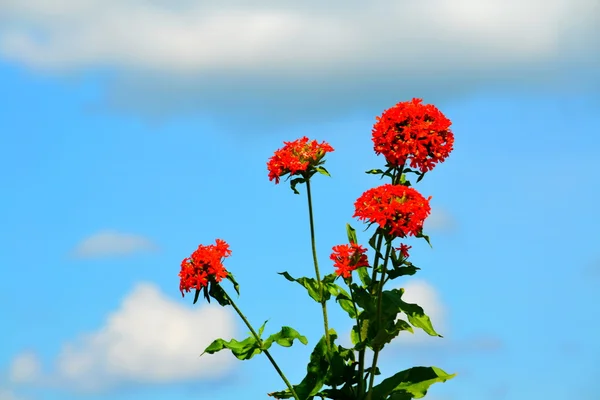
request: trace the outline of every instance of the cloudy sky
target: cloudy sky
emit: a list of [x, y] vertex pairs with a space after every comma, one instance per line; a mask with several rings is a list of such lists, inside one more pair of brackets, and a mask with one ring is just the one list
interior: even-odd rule
[[[266, 161], [283, 142], [303, 136], [328, 141], [335, 149], [326, 162], [332, 178], [317, 176], [314, 186], [319, 257], [326, 271], [331, 246], [345, 241], [345, 223], [352, 222], [363, 241], [370, 237], [352, 217], [354, 199], [380, 181], [363, 172], [384, 164], [373, 152], [370, 134], [375, 116], [396, 103], [418, 97], [438, 106], [453, 122], [455, 151], [417, 187], [432, 200], [433, 213], [426, 224], [434, 249], [419, 241], [411, 241], [413, 262], [423, 271], [400, 284], [414, 301], [424, 306], [444, 339], [407, 336], [388, 348], [381, 361], [384, 375], [415, 365], [435, 365], [460, 376], [432, 388], [427, 399], [554, 400], [569, 398], [596, 400], [599, 390], [600, 338], [600, 247], [597, 234], [600, 157], [600, 4], [597, 0], [375, 1], [365, 2], [219, 1], [217, 6], [186, 0], [0, 0], [0, 301], [3, 335], [0, 344], [0, 400], [152, 399], [260, 399], [284, 386], [263, 356], [241, 363], [228, 354], [197, 357], [215, 337], [244, 339], [246, 330], [229, 310], [180, 297], [178, 286], [179, 263], [199, 245], [221, 238], [230, 243], [233, 253], [226, 264], [242, 285], [238, 303], [257, 326], [268, 318], [267, 332], [289, 324], [308, 337], [310, 345], [272, 351], [292, 381], [300, 381], [312, 346], [320, 337], [319, 307], [299, 289], [275, 273], [287, 269], [293, 276], [310, 275], [311, 257], [305, 198], [267, 180]], [[346, 342], [351, 323], [331, 306], [332, 324]]]

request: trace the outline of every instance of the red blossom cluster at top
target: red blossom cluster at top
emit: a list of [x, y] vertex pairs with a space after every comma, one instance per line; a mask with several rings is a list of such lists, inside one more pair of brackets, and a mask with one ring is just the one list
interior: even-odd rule
[[228, 273], [221, 261], [231, 254], [228, 243], [220, 239], [216, 239], [216, 245], [201, 245], [194, 251], [190, 257], [184, 259], [181, 264], [181, 270], [179, 274], [180, 280], [180, 290], [183, 296], [184, 292], [190, 292], [193, 288], [198, 290], [207, 286], [211, 279], [219, 283], [223, 278], [227, 277]]
[[316, 140], [309, 141], [308, 137], [303, 137], [292, 142], [284, 142], [284, 147], [275, 151], [274, 155], [268, 161], [267, 166], [269, 173], [269, 181], [275, 180], [277, 185], [281, 177], [287, 174], [294, 175], [298, 173], [306, 172], [311, 168], [315, 167], [320, 162], [327, 152], [331, 152], [335, 150], [327, 143], [323, 141], [320, 145]]
[[374, 143], [374, 149], [377, 154], [383, 154], [390, 166], [402, 167], [409, 158], [411, 168], [417, 168], [423, 173], [432, 169], [436, 163], [444, 161], [453, 149], [454, 137], [449, 128], [452, 123], [432, 104], [423, 105], [421, 99], [414, 99], [411, 101], [401, 102], [384, 112], [377, 120], [373, 127], [372, 134], [372, 139]]
[[402, 185], [385, 184], [381, 186], [367, 190], [359, 197], [355, 203], [355, 213], [353, 217], [358, 217], [358, 219], [378, 224], [383, 229], [388, 229], [389, 234], [395, 237], [405, 237], [411, 235], [416, 236], [421, 233], [424, 221], [430, 213], [431, 209], [429, 203], [429, 199], [425, 199], [419, 192], [412, 188]]
[[362, 246], [355, 243], [350, 244], [338, 245], [332, 248], [333, 252], [330, 256], [330, 259], [334, 261], [334, 266], [336, 269], [335, 273], [339, 276], [346, 278], [349, 278], [354, 270], [361, 267], [369, 267], [368, 259], [365, 253], [367, 250]]

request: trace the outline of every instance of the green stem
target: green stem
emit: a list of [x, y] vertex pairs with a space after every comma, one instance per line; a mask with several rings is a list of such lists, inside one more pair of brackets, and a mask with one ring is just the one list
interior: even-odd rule
[[328, 319], [326, 303], [324, 296], [324, 290], [320, 275], [317, 255], [313, 213], [310, 181], [310, 177], [306, 176], [306, 181], [309, 215], [311, 240], [312, 252], [317, 282], [319, 286], [319, 292], [321, 300], [321, 305], [323, 316], [325, 334], [328, 352], [328, 358], [331, 356], [331, 347], [328, 324]]
[[[373, 268], [371, 280], [371, 284], [375, 283], [376, 279], [377, 270], [381, 252], [381, 248], [383, 239], [383, 233], [381, 229], [380, 228], [376, 231], [379, 235], [379, 236], [377, 240], [376, 249], [376, 253], [373, 265]], [[374, 294], [373, 291], [372, 294]]]
[[401, 184], [401, 181], [403, 173], [404, 168], [406, 164], [406, 162], [400, 166], [396, 167], [392, 175], [392, 183], [393, 185], [397, 185]]
[[[379, 229], [375, 232], [379, 235], [377, 239], [376, 248], [376, 252], [373, 264], [373, 268], [371, 280], [372, 286], [376, 281], [377, 274], [376, 273], [379, 264], [381, 248], [383, 239], [383, 232]], [[359, 387], [363, 385], [362, 389], [364, 390], [364, 383], [363, 379], [365, 363], [365, 358], [366, 348], [362, 348], [359, 352], [359, 368], [360, 374]], [[374, 295], [373, 290], [370, 294]], [[360, 392], [362, 396], [363, 392]]]
[[[231, 297], [223, 290], [224, 293], [227, 299], [240, 317], [249, 329], [259, 345], [262, 350], [263, 346], [263, 342], [257, 333], [253, 328], [248, 320], [241, 311], [236, 305]], [[279, 375], [285, 383], [295, 399], [301, 400], [295, 391], [293, 386], [286, 377], [274, 359], [271, 355], [268, 350], [264, 349], [263, 351], [266, 356], [269, 360]]]
[[[364, 366], [365, 350], [364, 348], [359, 351], [359, 373], [358, 390], [359, 398], [363, 397], [364, 391], [364, 385], [365, 381], [363, 377], [364, 373]], [[354, 309], [356, 317], [357, 322], [358, 334], [359, 343], [362, 343], [362, 335], [361, 337], [362, 328], [359, 317], [358, 311], [354, 297], [354, 293], [352, 289], [351, 281], [349, 287], [350, 294]]]
[[[382, 298], [383, 287], [385, 282], [385, 276], [387, 269], [388, 260], [389, 260], [392, 247], [392, 243], [391, 240], [386, 239], [386, 253], [383, 266], [382, 267], [381, 277], [378, 288], [377, 297], [377, 329], [381, 329]], [[381, 349], [377, 348], [374, 351], [374, 355], [369, 382], [369, 387], [367, 396], [367, 400], [371, 400], [372, 392], [374, 381], [376, 367], [378, 360], [378, 356]]]

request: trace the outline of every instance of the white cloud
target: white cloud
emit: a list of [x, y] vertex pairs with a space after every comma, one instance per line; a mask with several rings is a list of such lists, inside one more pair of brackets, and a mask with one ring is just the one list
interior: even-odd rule
[[158, 247], [147, 238], [138, 235], [121, 233], [114, 231], [103, 231], [86, 238], [76, 246], [72, 253], [74, 257], [83, 258], [91, 258], [111, 256], [122, 256], [144, 251], [150, 251], [154, 250]]
[[9, 372], [9, 380], [14, 383], [22, 383], [33, 382], [39, 378], [41, 370], [41, 365], [37, 355], [33, 352], [23, 352], [13, 359]]
[[430, 230], [445, 232], [450, 232], [454, 230], [456, 226], [456, 222], [451, 214], [447, 211], [443, 209], [437, 208], [432, 208], [430, 216], [426, 219], [424, 225], [424, 229], [426, 232]]
[[446, 64], [465, 66], [490, 65], [556, 58], [568, 47], [593, 40], [585, 35], [593, 27], [595, 0], [480, 0], [409, 2], [378, 0], [369, 3], [351, 2], [283, 2], [259, 1], [250, 5], [224, 0], [216, 5], [187, 1], [170, 2], [133, 0], [65, 0], [49, 2], [42, 0], [5, 0], [0, 5], [0, 14], [4, 15], [4, 27], [0, 32], [0, 51], [7, 58], [38, 68], [71, 68], [109, 66], [193, 73], [226, 69], [264, 71], [275, 70], [288, 74], [311, 74], [310, 70], [328, 70], [330, 74], [349, 65], [374, 71], [380, 68], [438, 68], [431, 63], [442, 54]]
[[0, 389], [0, 400], [22, 400], [22, 398], [17, 396], [13, 391], [6, 389]]
[[[252, 3], [230, 0], [209, 3], [184, 0], [56, 0], [5, 0], [0, 3], [0, 57], [36, 70], [57, 72], [111, 70], [107, 93], [100, 106], [155, 116], [163, 116], [175, 113], [200, 113], [216, 116], [220, 122], [235, 123], [236, 118], [221, 118], [235, 109], [241, 123], [248, 124], [248, 118], [274, 123], [282, 119], [295, 119], [303, 122], [316, 118], [332, 118], [335, 113], [369, 112], [415, 96], [435, 102], [448, 96], [459, 96], [487, 85], [505, 88], [509, 82], [518, 87], [544, 85], [556, 90], [567, 66], [597, 71], [600, 64], [600, 9], [597, 0], [459, 0], [397, 1], [389, 0], [316, 2], [258, 0]], [[578, 74], [586, 86], [593, 79]]]
[[65, 344], [55, 361], [55, 371], [37, 382], [42, 385], [50, 385], [91, 392], [100, 391], [122, 383], [165, 383], [185, 380], [220, 377], [232, 367], [235, 360], [232, 355], [225, 352], [198, 357], [212, 341], [220, 337], [228, 340], [234, 335], [235, 327], [233, 314], [227, 309], [214, 305], [206, 305], [193, 307], [185, 306], [164, 296], [155, 285], [144, 283], [137, 285], [124, 300], [120, 308], [109, 316], [103, 326], [95, 332], [81, 336]]

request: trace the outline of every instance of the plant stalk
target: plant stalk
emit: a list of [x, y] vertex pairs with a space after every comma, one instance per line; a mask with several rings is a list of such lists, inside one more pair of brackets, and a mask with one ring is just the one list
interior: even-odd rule
[[[249, 321], [237, 306], [231, 297], [224, 291], [226, 297], [234, 309], [249, 329], [251, 333], [257, 341], [260, 347], [263, 348], [263, 343], [260, 337], [251, 325]], [[266, 356], [269, 360], [279, 375], [285, 383], [295, 399], [301, 400], [295, 391], [293, 386], [286, 377], [274, 359], [271, 355], [268, 350], [262, 350]]]
[[[385, 275], [387, 270], [387, 266], [390, 255], [392, 248], [392, 244], [391, 240], [386, 240], [386, 253], [384, 261], [382, 268], [381, 276], [378, 288], [377, 297], [377, 329], [381, 329], [382, 298], [383, 287], [385, 282]], [[369, 387], [367, 395], [367, 400], [371, 400], [375, 374], [375, 371], [378, 360], [378, 356], [381, 349], [377, 348], [374, 351], [374, 356], [369, 379]]]
[[317, 253], [316, 248], [316, 242], [314, 224], [312, 201], [310, 181], [310, 177], [306, 176], [306, 183], [308, 203], [310, 227], [311, 241], [313, 260], [317, 282], [319, 286], [319, 292], [321, 300], [321, 305], [323, 316], [325, 334], [328, 352], [328, 358], [330, 358], [331, 352], [331, 347], [328, 323], [328, 318], [326, 302], [324, 296], [324, 288], [321, 279], [319, 270]]

